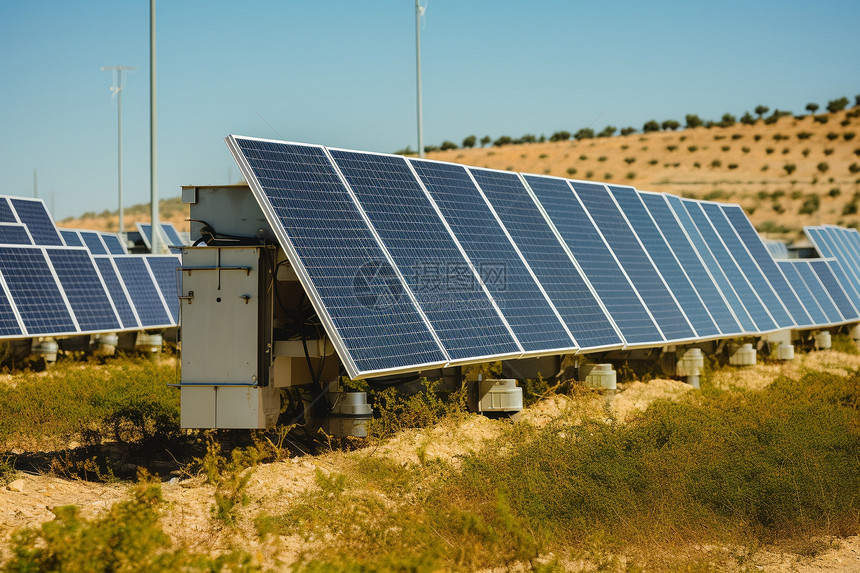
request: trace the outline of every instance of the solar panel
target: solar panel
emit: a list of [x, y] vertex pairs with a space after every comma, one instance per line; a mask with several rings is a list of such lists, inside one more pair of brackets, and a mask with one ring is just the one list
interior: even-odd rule
[[[784, 275], [787, 281], [791, 284], [812, 320], [814, 325], [822, 325], [834, 322], [838, 322], [838, 318], [834, 321], [825, 314], [817, 300], [798, 270], [796, 262], [785, 259], [776, 261], [777, 266]], [[819, 284], [813, 284], [814, 287], [821, 288]]]
[[137, 256], [130, 255], [126, 256], [118, 256], [113, 259], [120, 276], [129, 294], [138, 316], [142, 327], [171, 326], [172, 322], [158, 289], [143, 258]]
[[8, 202], [7, 198], [3, 197], [0, 200], [0, 222], [7, 223], [17, 223], [19, 222], [16, 218]]
[[166, 238], [168, 246], [180, 246], [185, 245], [185, 243], [172, 223], [161, 223], [161, 227]]
[[322, 147], [257, 140], [230, 136], [228, 145], [288, 256], [318, 314], [327, 325], [327, 329], [350, 376], [414, 369], [418, 366], [447, 363], [448, 359], [422, 313], [414, 306], [396, 269], [392, 267]]
[[19, 218], [21, 223], [26, 225], [35, 244], [49, 246], [62, 246], [63, 243], [55, 226], [42, 201], [29, 199], [12, 198], [11, 203]]
[[841, 286], [836, 274], [833, 273], [837, 267], [834, 260], [825, 260], [818, 259], [809, 261], [812, 269], [816, 274], [845, 320], [852, 320], [858, 318], [858, 312]]
[[6, 288], [2, 287], [2, 275], [0, 275], [0, 336], [7, 337], [17, 337], [23, 335], [24, 332], [18, 319], [10, 303], [9, 295]]
[[101, 237], [108, 251], [112, 255], [118, 255], [127, 254], [127, 251], [123, 243], [116, 234], [102, 233]]
[[654, 318], [667, 340], [680, 340], [694, 338], [696, 334], [662, 277], [656, 269], [652, 261], [604, 185], [577, 181], [570, 183], [583, 206], [587, 210], [599, 233], [610, 248]]
[[21, 317], [24, 326], [29, 335], [66, 334], [77, 333], [78, 329], [69, 311], [68, 305], [46, 260], [43, 250], [36, 247], [0, 247], [0, 273], [5, 281], [12, 299]]
[[519, 354], [522, 350], [483, 288], [470, 263], [463, 256], [421, 189], [403, 157], [331, 150], [332, 156], [407, 283], [452, 360]]
[[80, 236], [77, 231], [69, 229], [58, 229], [64, 242], [68, 246], [80, 247], [85, 246]]
[[152, 224], [146, 223], [136, 222], [136, 227], [142, 239], [147, 250], [151, 250], [152, 238]]
[[766, 239], [762, 239], [763, 242], [768, 251], [774, 259], [788, 259], [789, 257], [788, 247], [784, 242], [776, 240]]
[[181, 261], [178, 256], [168, 255], [150, 255], [143, 257], [155, 278], [164, 299], [173, 318], [174, 323], [178, 323], [179, 319], [179, 289], [178, 287], [180, 279], [178, 269], [181, 265]]
[[[638, 195], [650, 215], [682, 266], [723, 334], [734, 335], [754, 330], [754, 324], [720, 270], [715, 260], [711, 258], [706, 259], [714, 271], [713, 277], [673, 212], [663, 194], [643, 192], [639, 191]], [[740, 325], [736, 316], [743, 317], [745, 328]]]
[[15, 245], [31, 245], [32, 241], [25, 227], [19, 224], [0, 224], [0, 244]]
[[566, 246], [606, 307], [628, 344], [636, 344], [662, 342], [666, 341], [651, 314], [621, 268], [574, 194], [566, 180], [539, 176], [528, 175], [524, 178]]
[[52, 266], [59, 280], [73, 313], [82, 332], [110, 332], [120, 328], [120, 323], [98, 273], [88, 252], [83, 249], [50, 249], [46, 250]]
[[777, 329], [778, 325], [774, 322], [767, 309], [761, 301], [755, 291], [750, 285], [745, 275], [711, 224], [698, 202], [682, 199], [681, 206], [687, 213], [704, 240], [707, 247], [712, 253], [744, 305], [748, 310], [756, 325], [756, 330], [763, 332], [771, 331]]
[[95, 257], [94, 259], [99, 273], [107, 289], [122, 324], [122, 329], [134, 329], [140, 326], [135, 312], [129, 299], [129, 295], [120, 278], [114, 265], [109, 257]]
[[464, 167], [459, 165], [428, 161], [410, 160], [411, 164], [455, 235], [512, 328], [525, 351], [557, 349], [576, 351], [576, 345], [557, 312], [511, 243]]
[[853, 298], [860, 289], [860, 261], [853, 250], [846, 242], [844, 233], [837, 228], [827, 226], [820, 229], [821, 235], [830, 247], [834, 257], [837, 260], [847, 276], [848, 284], [844, 283], [842, 285], [855, 303], [855, 306], [860, 306], [860, 299]]
[[[727, 244], [737, 260], [739, 255], [735, 252], [736, 247], [743, 259], [747, 254], [754, 262], [758, 270], [771, 286], [790, 316], [786, 316], [786, 320], [790, 320], [795, 324], [801, 326], [811, 326], [813, 323], [791, 286], [780, 271], [770, 253], [750, 221], [738, 205], [730, 205], [704, 204], [706, 212], [710, 212], [711, 221], [727, 221], [729, 227], [735, 231], [737, 239], [725, 229], [730, 238]], [[742, 251], [737, 247], [737, 243], [741, 243], [747, 250]], [[722, 211], [722, 220], [713, 207]], [[774, 315], [773, 308], [770, 313]]]
[[851, 302], [854, 308], [860, 308], [860, 295], [854, 287], [855, 283], [855, 279], [847, 274], [842, 265], [837, 259], [829, 260], [829, 266], [836, 279]]
[[103, 242], [102, 242], [100, 233], [93, 231], [80, 231], [80, 235], [85, 245], [93, 255], [101, 255], [108, 254], [108, 252]]
[[557, 237], [548, 226], [538, 207], [529, 196], [521, 180], [515, 174], [476, 169], [469, 169], [470, 174], [479, 185], [479, 190], [485, 201], [531, 269], [561, 315], [581, 349], [620, 347], [624, 342], [603, 307], [563, 248]]
[[656, 267], [664, 278], [679, 304], [695, 329], [698, 338], [707, 338], [721, 333], [689, 279], [641, 201], [636, 190], [631, 187], [609, 186], [611, 194]]
[[844, 319], [836, 305], [818, 276], [813, 270], [809, 260], [798, 260], [793, 262], [798, 272], [821, 308], [827, 317], [829, 323], [836, 324], [843, 322]]

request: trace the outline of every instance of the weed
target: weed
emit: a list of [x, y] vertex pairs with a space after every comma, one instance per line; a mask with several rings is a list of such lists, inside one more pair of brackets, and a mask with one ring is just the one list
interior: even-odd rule
[[262, 458], [260, 450], [253, 445], [246, 448], [236, 448], [232, 451], [230, 461], [221, 454], [221, 446], [214, 438], [211, 432], [207, 434], [207, 451], [204, 457], [195, 459], [195, 461], [206, 475], [208, 484], [215, 486], [214, 499], [215, 503], [211, 509], [212, 517], [227, 526], [236, 526], [238, 507], [247, 505], [249, 500], [246, 493], [246, 487], [253, 473], [253, 467], [259, 464]]

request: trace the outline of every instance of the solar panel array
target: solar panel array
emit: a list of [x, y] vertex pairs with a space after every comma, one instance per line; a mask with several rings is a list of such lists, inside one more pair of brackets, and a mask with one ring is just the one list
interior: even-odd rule
[[822, 259], [814, 261], [776, 260], [740, 207], [636, 190], [630, 187], [487, 169], [413, 158], [326, 148], [321, 146], [230, 136], [228, 145], [312, 302], [351, 377], [370, 376], [495, 359], [668, 345], [745, 335], [761, 335], [788, 328], [810, 329], [860, 320], [860, 234], [831, 228], [815, 235], [828, 238]]
[[0, 196], [0, 338], [25, 338], [39, 336], [65, 336], [177, 326], [179, 305], [176, 270], [181, 264], [178, 256], [129, 255], [117, 235], [103, 232], [57, 228], [41, 200]]

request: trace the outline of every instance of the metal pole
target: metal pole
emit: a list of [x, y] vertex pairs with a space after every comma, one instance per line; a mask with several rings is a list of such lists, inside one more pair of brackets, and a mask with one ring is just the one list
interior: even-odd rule
[[118, 99], [118, 186], [118, 233], [121, 241], [124, 241], [124, 220], [123, 197], [122, 157], [122, 88], [122, 76], [123, 70], [118, 70], [120, 90], [117, 95]]
[[38, 192], [37, 175], [37, 171], [38, 170], [34, 169], [33, 174], [33, 194], [34, 198], [38, 198]]
[[162, 249], [160, 238], [159, 209], [157, 173], [157, 112], [156, 89], [156, 16], [155, 0], [150, 0], [150, 132], [151, 192], [151, 222], [152, 226], [151, 251], [155, 253], [161, 253]]
[[420, 32], [420, 18], [423, 11], [420, 5], [420, 0], [416, 0], [415, 4], [416, 10], [416, 77], [417, 99], [417, 124], [418, 146], [418, 153], [419, 157], [424, 157], [423, 132], [422, 99], [421, 74]]

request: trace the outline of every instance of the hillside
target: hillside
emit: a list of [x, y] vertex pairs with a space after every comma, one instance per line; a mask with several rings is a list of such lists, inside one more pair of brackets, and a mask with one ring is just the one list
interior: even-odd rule
[[[860, 109], [856, 107], [850, 110], [801, 117], [785, 116], [770, 125], [759, 119], [753, 126], [739, 123], [729, 127], [707, 127], [555, 142], [528, 143], [437, 151], [426, 154], [428, 158], [490, 168], [631, 185], [643, 190], [666, 192], [697, 198], [740, 203], [760, 231], [769, 237], [790, 240], [800, 238], [802, 225], [831, 223], [860, 228]], [[116, 231], [116, 212], [105, 211], [62, 220], [60, 226]], [[161, 220], [172, 222], [179, 230], [187, 230], [188, 209], [177, 197], [161, 201]], [[148, 205], [137, 205], [126, 209], [125, 228], [133, 228], [135, 221], [149, 221]]]

